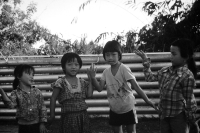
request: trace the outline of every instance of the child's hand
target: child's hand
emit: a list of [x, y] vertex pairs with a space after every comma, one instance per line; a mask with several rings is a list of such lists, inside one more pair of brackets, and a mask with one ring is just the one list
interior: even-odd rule
[[156, 103], [149, 100], [149, 103], [147, 103], [157, 111], [157, 113], [160, 113], [160, 111]]
[[146, 60], [148, 58], [146, 54], [141, 50], [142, 51], [138, 50], [133, 51], [136, 53], [134, 54], [136, 54], [142, 58], [144, 60]]
[[0, 93], [1, 95], [4, 91], [1, 87], [0, 89]]
[[[196, 120], [195, 125], [197, 133], [200, 133], [200, 128], [198, 124], [198, 120], [197, 122]], [[199, 118], [199, 120], [200, 120], [200, 119]]]
[[96, 75], [97, 68], [94, 69], [94, 66], [92, 65], [91, 64], [90, 69], [87, 69], [87, 74], [89, 79], [94, 78]]
[[40, 128], [39, 126], [40, 130], [40, 133], [47, 133], [48, 132], [44, 124], [45, 123], [40, 123]]

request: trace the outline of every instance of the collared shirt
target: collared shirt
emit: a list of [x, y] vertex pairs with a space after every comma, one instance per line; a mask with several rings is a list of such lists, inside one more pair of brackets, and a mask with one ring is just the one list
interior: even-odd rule
[[172, 66], [168, 67], [165, 67], [158, 71], [154, 73], [151, 71], [150, 66], [150, 61], [148, 61], [143, 63], [144, 68], [145, 80], [148, 81], [152, 82], [154, 81], [158, 81], [160, 93], [160, 99], [159, 106], [161, 110], [161, 119], [167, 117], [173, 117], [179, 114], [184, 111], [187, 111], [192, 117], [191, 113], [192, 114], [196, 111], [197, 107], [197, 106], [193, 92], [193, 90], [196, 86], [195, 80], [193, 75], [191, 71], [188, 69], [186, 65], [177, 69], [174, 70]]
[[41, 122], [47, 122], [47, 111], [46, 107], [44, 103], [44, 99], [42, 94], [40, 90], [36, 88], [32, 87], [31, 86], [30, 92], [27, 92], [23, 90], [18, 87], [17, 89], [12, 91], [10, 97], [9, 95], [9, 99], [12, 101], [4, 101], [4, 103], [7, 107], [12, 108], [16, 108], [16, 116], [18, 119], [18, 123], [21, 124], [25, 125], [28, 124], [33, 124]]

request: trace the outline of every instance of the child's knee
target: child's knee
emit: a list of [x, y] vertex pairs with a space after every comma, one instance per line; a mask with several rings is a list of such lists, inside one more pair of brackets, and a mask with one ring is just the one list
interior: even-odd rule
[[132, 124], [134, 125], [126, 125], [126, 127], [127, 133], [136, 133], [136, 124]]

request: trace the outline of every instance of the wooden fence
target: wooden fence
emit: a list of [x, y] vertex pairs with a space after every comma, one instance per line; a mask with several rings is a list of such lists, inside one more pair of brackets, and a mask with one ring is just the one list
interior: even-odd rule
[[[15, 66], [19, 64], [24, 64], [24, 63], [28, 64], [33, 65], [36, 71], [34, 78], [35, 86], [41, 90], [44, 96], [46, 105], [49, 113], [50, 98], [52, 93], [52, 90], [50, 86], [51, 83], [56, 81], [59, 76], [64, 76], [60, 63], [61, 55], [57, 56], [13, 56], [9, 58], [0, 57], [0, 86], [7, 92], [8, 96], [12, 90], [13, 72]], [[122, 58], [122, 62], [128, 66], [129, 66], [135, 76], [138, 83], [148, 96], [151, 99], [156, 102], [159, 102], [159, 97], [158, 82], [145, 82], [144, 78], [143, 69], [141, 58], [134, 54], [123, 54]], [[109, 109], [106, 89], [99, 93], [95, 89], [94, 93], [93, 98], [85, 100], [89, 106], [88, 111], [90, 115], [108, 115]], [[96, 67], [98, 68], [96, 78], [100, 79], [102, 73], [105, 68], [110, 67], [106, 63], [101, 55], [81, 55], [82, 61], [83, 61], [83, 65], [78, 76], [82, 78], [87, 80], [86, 70], [89, 68], [91, 63], [95, 63]], [[156, 71], [160, 69], [165, 66], [171, 66], [170, 57], [170, 53], [166, 52], [160, 53], [146, 53], [151, 59], [151, 65], [152, 71]], [[136, 100], [136, 106], [138, 117], [158, 117], [158, 116], [155, 110], [147, 105], [141, 98], [137, 93], [134, 93]], [[0, 101], [0, 120], [11, 120], [15, 119], [15, 115], [16, 111], [15, 109], [9, 109], [5, 107], [2, 101]], [[195, 97], [198, 104], [200, 103], [200, 72], [198, 72], [198, 76], [196, 82], [197, 86], [194, 90]], [[200, 68], [200, 52], [194, 54], [195, 59], [197, 68]], [[61, 107], [57, 101], [56, 108], [56, 118], [60, 118], [59, 117], [61, 111]]]

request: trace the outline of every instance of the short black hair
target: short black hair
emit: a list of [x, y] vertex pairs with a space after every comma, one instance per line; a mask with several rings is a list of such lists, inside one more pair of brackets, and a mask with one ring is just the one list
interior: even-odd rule
[[187, 63], [188, 67], [193, 74], [196, 79], [197, 75], [197, 69], [195, 61], [193, 57], [194, 55], [194, 49], [193, 51], [194, 42], [192, 40], [184, 38], [179, 38], [170, 44], [172, 45], [170, 46], [175, 46], [179, 48], [180, 53], [181, 57], [187, 59]]
[[113, 41], [108, 41], [105, 45], [103, 49], [103, 56], [106, 61], [105, 57], [105, 53], [108, 52], [118, 52], [119, 58], [119, 62], [122, 58], [122, 53], [121, 46], [119, 42], [115, 40], [111, 40]]
[[68, 62], [74, 61], [75, 57], [76, 58], [79, 64], [80, 68], [82, 67], [82, 62], [81, 58], [78, 54], [71, 52], [69, 53], [64, 54], [61, 60], [61, 65], [64, 72], [65, 72], [65, 64]]
[[34, 75], [35, 71], [35, 70], [33, 66], [26, 64], [20, 64], [16, 66], [14, 70], [14, 76], [15, 78], [13, 82], [13, 88], [14, 90], [17, 89], [17, 88], [19, 84], [19, 79], [17, 78], [21, 78], [23, 74], [23, 72], [30, 74], [32, 71]]

